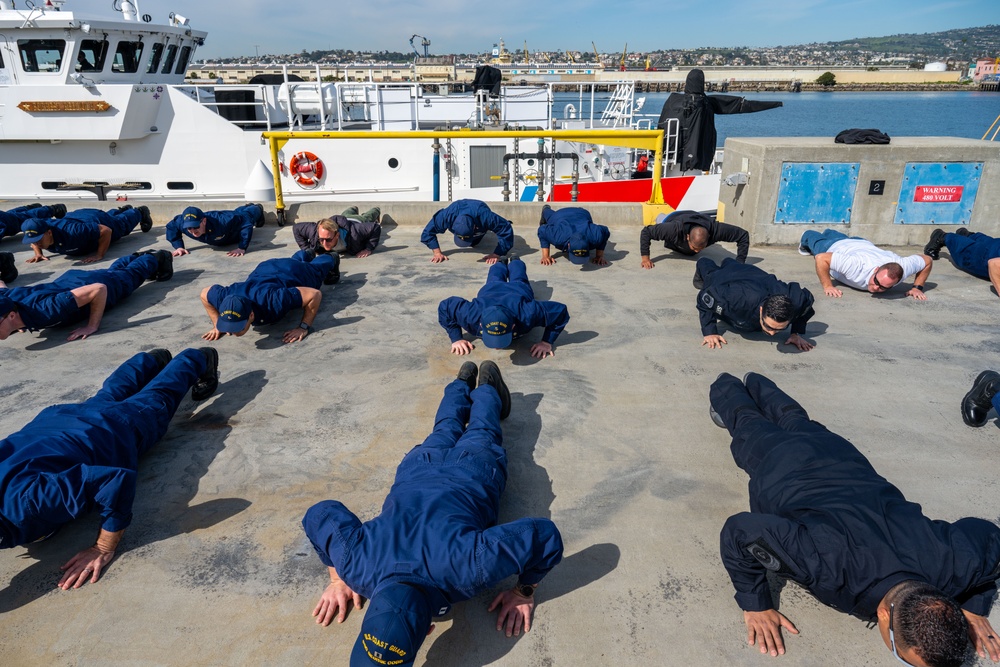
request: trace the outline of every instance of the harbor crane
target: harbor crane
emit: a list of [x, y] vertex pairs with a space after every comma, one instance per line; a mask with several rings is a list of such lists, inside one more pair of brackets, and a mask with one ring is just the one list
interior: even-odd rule
[[429, 57], [428, 48], [431, 43], [429, 39], [418, 34], [413, 34], [409, 40], [410, 45], [417, 57], [421, 56], [417, 49], [413, 41], [418, 37], [422, 38], [420, 43], [423, 48], [423, 57]]
[[603, 62], [602, 61], [597, 49], [596, 44], [596, 43], [592, 41], [592, 45], [595, 57], [595, 63], [599, 65]]
[[623, 50], [620, 62], [620, 71], [626, 71], [627, 46], [627, 42], [626, 42]]

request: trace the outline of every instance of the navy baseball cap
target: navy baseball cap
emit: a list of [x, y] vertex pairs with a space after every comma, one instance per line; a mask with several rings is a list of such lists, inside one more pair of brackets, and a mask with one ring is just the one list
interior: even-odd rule
[[500, 306], [493, 306], [485, 309], [481, 319], [482, 339], [485, 346], [494, 349], [500, 349], [509, 346], [513, 337], [513, 316], [508, 310]]
[[0, 318], [4, 317], [8, 314], [15, 309], [15, 304], [12, 300], [5, 296], [0, 295]]
[[243, 297], [231, 295], [224, 298], [221, 303], [219, 309], [219, 316], [216, 325], [216, 329], [223, 333], [239, 333], [243, 331], [249, 318], [252, 308], [250, 302]]
[[566, 254], [571, 262], [578, 265], [584, 264], [590, 259], [590, 247], [585, 238], [580, 235], [575, 235], [570, 238]]
[[471, 247], [474, 241], [475, 227], [474, 220], [468, 215], [463, 214], [456, 217], [452, 225], [452, 231], [455, 236], [455, 244], [460, 247]]
[[32, 218], [22, 222], [21, 230], [24, 234], [22, 243], [26, 244], [38, 242], [50, 227], [44, 219]]
[[187, 207], [182, 213], [182, 219], [181, 224], [182, 228], [187, 229], [195, 228], [200, 226], [202, 220], [205, 216], [203, 212], [198, 208], [194, 207]]
[[416, 653], [427, 635], [431, 622], [431, 612], [429, 603], [422, 591], [411, 585], [393, 582], [377, 590], [371, 599], [363, 620], [361, 630], [351, 655], [350, 662], [351, 667], [369, 667], [373, 665], [408, 665], [413, 663]]

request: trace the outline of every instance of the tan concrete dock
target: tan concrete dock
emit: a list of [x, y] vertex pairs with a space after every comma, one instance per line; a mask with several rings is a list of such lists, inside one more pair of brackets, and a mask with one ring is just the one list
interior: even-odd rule
[[[518, 224], [515, 251], [525, 259], [537, 297], [567, 303], [572, 318], [551, 358], [536, 362], [527, 352], [538, 331], [504, 351], [490, 351], [477, 341], [471, 360], [497, 360], [513, 393], [513, 412], [504, 429], [511, 475], [501, 517], [550, 516], [562, 530], [567, 557], [541, 584], [532, 632], [518, 639], [505, 639], [486, 610], [493, 591], [458, 606], [425, 642], [417, 663], [453, 666], [520, 665], [895, 665], [875, 629], [821, 605], [794, 583], [781, 589], [780, 608], [802, 632], [786, 638], [787, 656], [773, 660], [746, 646], [743, 621], [719, 555], [718, 534], [727, 516], [748, 509], [746, 476], [731, 460], [728, 435], [708, 418], [708, 387], [720, 372], [762, 371], [803, 404], [811, 416], [855, 443], [879, 471], [936, 519], [1000, 516], [1000, 432], [994, 422], [979, 430], [964, 427], [957, 406], [979, 370], [1000, 367], [999, 302], [984, 282], [954, 269], [944, 252], [931, 275], [925, 303], [907, 299], [898, 288], [881, 297], [848, 290], [840, 300], [822, 296], [811, 260], [789, 247], [753, 247], [749, 261], [812, 290], [818, 301], [806, 335], [817, 347], [803, 354], [769, 336], [725, 333], [729, 345], [719, 351], [701, 347], [690, 260], [653, 246], [654, 270], [639, 268], [638, 227], [612, 225], [611, 267], [540, 266], [534, 228]], [[219, 341], [221, 382], [218, 394], [202, 404], [184, 400], [165, 439], [140, 463], [135, 516], [116, 559], [100, 582], [67, 593], [55, 588], [60, 565], [94, 540], [99, 517], [81, 519], [47, 542], [0, 552], [0, 662], [4, 665], [345, 665], [362, 617], [354, 613], [343, 626], [317, 627], [310, 615], [327, 577], [299, 524], [306, 509], [319, 500], [337, 498], [366, 520], [378, 513], [400, 458], [429, 433], [441, 390], [461, 366], [437, 320], [437, 303], [452, 294], [472, 298], [487, 277], [481, 249], [458, 250], [442, 236], [449, 262], [432, 266], [414, 220], [387, 224], [380, 249], [368, 259], [344, 258], [342, 283], [326, 288], [315, 332], [300, 344], [282, 345], [281, 332], [298, 324], [298, 318]], [[19, 334], [0, 344], [0, 436], [19, 430], [45, 406], [89, 398], [118, 364], [140, 349], [198, 347], [209, 324], [197, 296], [203, 286], [241, 281], [260, 260], [293, 254], [292, 229], [269, 225], [255, 232], [251, 250], [243, 259], [188, 241], [192, 254], [176, 259], [173, 281], [147, 284], [105, 317], [100, 333], [85, 341], [65, 343], [69, 328]], [[29, 249], [14, 239], [0, 245], [17, 256], [21, 286], [50, 280], [75, 264], [63, 257], [28, 266]], [[112, 247], [100, 269], [122, 254], [149, 247], [169, 248], [160, 224], [150, 234], [135, 233]], [[719, 261], [735, 248], [720, 244], [704, 252]]]

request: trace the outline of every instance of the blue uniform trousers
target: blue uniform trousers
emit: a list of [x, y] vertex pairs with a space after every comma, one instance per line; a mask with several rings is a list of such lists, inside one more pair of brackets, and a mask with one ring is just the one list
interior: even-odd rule
[[52, 207], [46, 206], [23, 206], [6, 211], [0, 211], [0, 239], [17, 234], [21, 231], [21, 226], [24, 221], [34, 218], [47, 219], [54, 217]]
[[804, 248], [812, 255], [816, 255], [828, 252], [830, 247], [836, 242], [847, 239], [859, 239], [862, 237], [850, 237], [838, 231], [831, 229], [826, 229], [822, 233], [812, 230], [806, 231], [802, 236], [800, 242], [800, 248]]
[[527, 275], [525, 263], [522, 260], [518, 259], [506, 264], [499, 262], [493, 264], [488, 271], [487, 283], [496, 282], [521, 283], [528, 287], [529, 296], [533, 299], [533, 295]]
[[945, 234], [945, 244], [951, 255], [952, 260], [957, 268], [981, 278], [988, 278], [988, 260], [1000, 257], [1000, 240], [978, 232], [967, 236], [951, 233]]

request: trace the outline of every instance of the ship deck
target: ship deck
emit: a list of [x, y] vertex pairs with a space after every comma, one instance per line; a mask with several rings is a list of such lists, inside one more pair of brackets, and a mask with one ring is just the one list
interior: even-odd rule
[[[487, 609], [493, 590], [456, 607], [422, 646], [418, 665], [590, 665], [643, 663], [700, 666], [772, 664], [746, 644], [742, 616], [719, 556], [718, 534], [728, 515], [748, 510], [746, 476], [731, 460], [728, 435], [708, 418], [708, 387], [719, 373], [765, 373], [805, 406], [811, 416], [856, 444], [878, 470], [934, 518], [997, 517], [997, 425], [967, 429], [957, 407], [978, 371], [998, 364], [997, 302], [987, 283], [957, 271], [943, 255], [929, 279], [926, 303], [905, 298], [900, 288], [880, 297], [848, 290], [840, 300], [822, 296], [811, 260], [788, 247], [752, 247], [749, 261], [812, 290], [818, 301], [807, 335], [817, 347], [804, 354], [772, 337], [727, 332], [724, 350], [701, 348], [690, 259], [653, 247], [654, 270], [639, 267], [638, 228], [612, 225], [611, 267], [540, 266], [534, 229], [516, 228], [516, 251], [527, 261], [536, 297], [566, 302], [572, 318], [551, 359], [536, 361], [527, 354], [539, 331], [498, 352], [477, 343], [471, 360], [497, 360], [513, 393], [513, 412], [503, 426], [511, 473], [500, 518], [550, 517], [563, 532], [566, 558], [541, 584], [532, 631], [518, 639], [503, 637]], [[91, 543], [99, 525], [96, 514], [77, 520], [49, 541], [0, 553], [0, 644], [7, 665], [345, 665], [362, 619], [355, 612], [343, 626], [318, 627], [310, 616], [327, 576], [301, 529], [301, 516], [314, 502], [335, 497], [365, 520], [378, 513], [400, 458], [429, 433], [441, 391], [460, 366], [437, 322], [437, 302], [450, 295], [473, 296], [486, 278], [481, 249], [458, 250], [443, 240], [450, 262], [432, 265], [414, 224], [387, 224], [379, 251], [367, 259], [344, 258], [342, 283], [326, 288], [315, 332], [300, 344], [282, 345], [281, 332], [299, 323], [295, 313], [283, 323], [219, 341], [221, 383], [218, 393], [203, 404], [184, 399], [165, 438], [140, 463], [135, 515], [118, 556], [99, 583], [68, 592], [56, 589], [60, 564]], [[49, 404], [80, 401], [92, 395], [116, 366], [140, 349], [197, 347], [209, 325], [197, 295], [205, 285], [241, 281], [261, 259], [289, 256], [295, 249], [291, 227], [256, 229], [250, 253], [241, 259], [191, 242], [192, 255], [176, 259], [173, 281], [147, 284], [105, 317], [100, 333], [85, 341], [66, 343], [69, 328], [19, 334], [1, 344], [0, 433], [14, 433]], [[802, 632], [787, 638], [782, 665], [894, 664], [875, 629], [819, 604], [795, 583], [780, 590], [780, 608]], [[28, 247], [8, 239], [0, 249], [15, 252], [22, 274], [15, 286], [47, 281], [75, 264], [64, 258], [27, 266]], [[168, 246], [161, 226], [119, 241], [98, 268], [135, 249]], [[703, 253], [717, 260], [729, 256], [727, 244]]]

